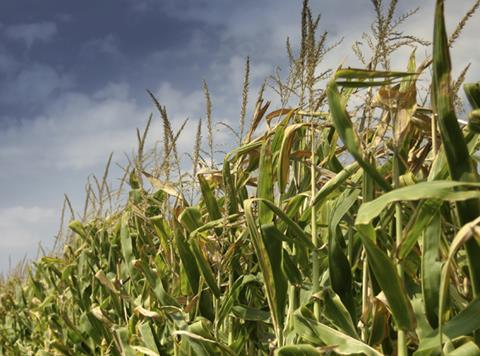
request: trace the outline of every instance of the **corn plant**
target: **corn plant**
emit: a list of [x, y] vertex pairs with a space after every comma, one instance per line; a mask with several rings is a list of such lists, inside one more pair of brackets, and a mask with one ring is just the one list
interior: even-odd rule
[[[390, 56], [403, 45], [427, 45], [427, 41], [397, 32], [397, 26], [416, 11], [394, 18], [397, 1], [391, 1], [385, 11], [381, 0], [372, 1], [376, 14], [373, 35], [364, 35], [372, 51], [369, 61], [357, 42], [353, 48], [367, 68], [340, 68], [335, 71], [319, 71], [323, 56], [336, 45], [326, 46], [326, 32], [317, 37], [318, 18], [313, 17], [306, 0], [302, 13], [302, 42], [297, 56], [287, 44], [291, 73], [284, 79], [277, 72], [269, 83], [280, 96], [281, 107], [269, 111], [270, 103], [264, 99], [264, 86], [255, 102], [250, 127], [246, 129], [250, 63], [247, 59], [240, 117], [239, 144], [219, 161], [214, 149], [212, 102], [205, 82], [208, 150], [201, 149], [201, 121], [198, 127], [191, 175], [182, 171], [176, 144], [183, 127], [175, 134], [164, 106], [149, 92], [160, 115], [165, 130], [163, 160], [148, 165], [158, 154], [143, 152], [148, 128], [140, 135], [137, 155], [125, 169], [124, 181], [130, 188], [124, 205], [103, 213], [103, 196], [115, 196], [103, 179], [84, 219], [70, 221], [71, 238], [65, 239], [63, 252], [42, 257], [22, 275], [9, 277], [0, 287], [0, 354], [11, 355], [111, 355], [319, 355], [323, 354], [480, 355], [480, 185], [475, 155], [479, 147], [480, 83], [463, 85], [472, 110], [462, 128], [455, 109], [457, 82], [452, 81], [449, 48], [480, 4], [477, 0], [449, 39], [446, 35], [443, 0], [436, 0], [432, 57], [417, 65], [415, 49], [405, 63], [405, 69], [395, 71], [390, 68]], [[420, 99], [420, 78], [425, 82], [431, 65], [433, 79], [425, 101]], [[267, 129], [257, 132], [263, 122]]]

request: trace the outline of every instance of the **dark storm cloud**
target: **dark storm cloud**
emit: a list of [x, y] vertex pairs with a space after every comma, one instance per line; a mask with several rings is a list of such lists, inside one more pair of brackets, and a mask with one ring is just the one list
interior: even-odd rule
[[[118, 0], [86, 1], [47, 0], [43, 1], [18, 0], [0, 2], [0, 96], [0, 117], [3, 121], [16, 116], [27, 118], [43, 111], [60, 92], [67, 90], [89, 92], [100, 89], [109, 82], [127, 82], [136, 97], [146, 103], [145, 88], [154, 88], [164, 81], [175, 83], [177, 89], [191, 91], [200, 88], [203, 78], [222, 86], [225, 81], [224, 70], [231, 70], [232, 61], [237, 63], [234, 57], [243, 58], [250, 54], [253, 65], [258, 64], [265, 74], [272, 72], [274, 65], [284, 63], [284, 42], [287, 35], [296, 38], [299, 32], [297, 28], [301, 1], [246, 0], [241, 2], [229, 0]], [[336, 6], [332, 2], [323, 4], [327, 11], [334, 11]], [[333, 26], [331, 33], [335, 37], [337, 24], [326, 21]], [[350, 8], [360, 8], [357, 1]], [[265, 71], [266, 62], [271, 67]], [[29, 82], [33, 88], [28, 90]]]
[[[18, 1], [0, 1], [1, 24], [0, 31], [0, 99], [3, 119], [7, 115], [30, 115], [35, 111], [41, 111], [48, 100], [58, 90], [73, 88], [83, 91], [91, 91], [99, 88], [109, 81], [125, 81], [142, 90], [146, 87], [154, 87], [162, 80], [177, 80], [186, 86], [190, 69], [203, 65], [195, 62], [207, 59], [198, 57], [161, 56], [184, 46], [199, 46], [207, 52], [215, 45], [214, 36], [218, 29], [203, 22], [173, 17], [160, 8], [150, 11], [141, 11], [129, 1], [108, 0], [102, 1]], [[46, 84], [45, 91], [40, 94], [34, 90], [29, 94], [23, 90], [26, 81], [35, 85]], [[180, 65], [184, 69], [176, 72]], [[12, 98], [23, 98], [16, 102]], [[202, 41], [207, 37], [211, 41]]]

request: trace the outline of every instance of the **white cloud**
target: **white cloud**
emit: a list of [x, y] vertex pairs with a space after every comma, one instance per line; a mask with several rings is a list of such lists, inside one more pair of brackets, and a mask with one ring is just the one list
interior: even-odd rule
[[114, 98], [120, 100], [127, 100], [130, 95], [130, 86], [126, 83], [109, 83], [103, 88], [99, 90], [93, 94], [93, 98], [98, 99], [105, 99]]
[[9, 39], [24, 42], [27, 48], [31, 48], [32, 45], [36, 42], [46, 42], [51, 41], [58, 31], [57, 26], [54, 22], [37, 22], [39, 23], [18, 24], [12, 25], [5, 27], [4, 32], [5, 36]]
[[54, 241], [54, 237], [60, 221], [60, 214], [59, 209], [54, 209], [49, 207], [31, 206], [14, 206], [0, 209], [0, 274], [7, 273], [11, 267], [13, 270], [17, 264], [25, 257], [29, 260], [35, 259], [39, 251], [39, 243], [42, 242], [42, 246], [48, 251], [53, 245]]
[[37, 245], [40, 239], [45, 239], [44, 233], [50, 230], [52, 224], [56, 224], [59, 214], [56, 209], [34, 206], [32, 207], [18, 206], [6, 208], [0, 209], [0, 236], [3, 236], [0, 240], [0, 248], [24, 247], [28, 247], [32, 245]]
[[[90, 171], [103, 163], [110, 152], [116, 152], [119, 156], [124, 152], [130, 153], [136, 146], [135, 128], [144, 128], [150, 112], [156, 112], [151, 131], [151, 142], [162, 138], [160, 119], [153, 104], [140, 104], [130, 96], [130, 87], [124, 83], [109, 83], [102, 89], [90, 95], [72, 91], [60, 94], [47, 108], [43, 114], [33, 118], [17, 119], [18, 124], [6, 128], [0, 132], [0, 163], [6, 168], [0, 176], [12, 176], [9, 172], [26, 173], [33, 169], [39, 174], [51, 174], [51, 170], [58, 171], [73, 170], [83, 172], [87, 175]], [[189, 116], [196, 119], [202, 115], [204, 105], [202, 91], [183, 92], [173, 87], [170, 83], [163, 82], [155, 92], [162, 105], [166, 105], [174, 129], [178, 128], [183, 120]], [[191, 148], [194, 124], [191, 128], [186, 129], [179, 142], [187, 150]]]
[[[22, 171], [34, 168], [43, 170], [54, 169], [88, 169], [103, 161], [110, 151], [121, 151], [129, 149], [135, 138], [133, 129], [140, 121], [144, 121], [146, 117], [146, 112], [137, 106], [134, 101], [102, 96], [89, 96], [79, 93], [71, 92], [60, 95], [56, 101], [52, 103], [43, 115], [30, 119], [21, 119], [18, 125], [10, 127], [1, 133], [0, 156], [2, 160]], [[7, 149], [12, 146], [20, 148], [15, 151]]]

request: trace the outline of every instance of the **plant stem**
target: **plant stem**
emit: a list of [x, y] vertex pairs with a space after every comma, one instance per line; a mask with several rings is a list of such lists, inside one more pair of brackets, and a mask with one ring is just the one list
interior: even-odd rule
[[[312, 290], [313, 294], [318, 293], [320, 289], [319, 282], [320, 263], [317, 249], [318, 247], [317, 231], [316, 218], [316, 207], [312, 203], [311, 216], [311, 224], [312, 242], [315, 248], [312, 252]], [[311, 134], [311, 203], [316, 195], [316, 177], [315, 154], [315, 143], [314, 145], [315, 131], [312, 123]], [[317, 320], [320, 320], [321, 312], [320, 305], [320, 301], [316, 301], [314, 305], [314, 314]]]
[[432, 147], [433, 157], [434, 159], [439, 149], [439, 145], [437, 137], [437, 123], [436, 114], [432, 114], [431, 121], [431, 127]]
[[[299, 287], [291, 284], [289, 282], [288, 293], [288, 304], [287, 317], [287, 321], [285, 325], [284, 332], [288, 332], [292, 330], [293, 330], [293, 315], [295, 311], [298, 307], [298, 303], [297, 292]], [[292, 254], [295, 255], [296, 253], [296, 249], [294, 245], [292, 249]], [[287, 246], [287, 245], [284, 241], [284, 245]]]
[[[395, 206], [395, 225], [396, 247], [398, 248], [401, 242], [402, 234], [402, 212], [401, 203], [397, 202]], [[397, 355], [400, 356], [408, 355], [407, 346], [407, 341], [405, 331], [399, 329], [397, 337]], [[400, 187], [400, 175], [399, 158], [398, 147], [394, 151], [393, 174], [393, 178], [394, 186], [396, 189]], [[404, 279], [403, 272], [403, 267], [400, 262], [397, 265], [397, 272], [401, 281]]]
[[[368, 274], [368, 262], [366, 257], [366, 253], [364, 253], [363, 267], [362, 274], [362, 317], [366, 317], [368, 313], [368, 281], [369, 283]], [[361, 332], [361, 336], [362, 340], [366, 342], [367, 340], [367, 336], [365, 324], [362, 328]]]
[[[365, 249], [363, 249], [363, 253], [362, 282], [362, 316], [365, 320], [364, 321], [365, 323], [362, 328], [361, 332], [362, 340], [366, 342], [367, 341], [366, 322], [367, 317], [370, 308], [368, 299], [369, 295], [369, 267]], [[374, 183], [370, 176], [365, 172], [363, 174], [362, 186], [362, 190], [363, 204], [374, 199]], [[370, 157], [366, 157], [369, 162], [371, 161]]]
[[[227, 329], [228, 327], [228, 345], [230, 345], [233, 343], [234, 339], [233, 330], [234, 319], [235, 320], [231, 315], [228, 320]], [[230, 268], [228, 283], [229, 292], [230, 291], [232, 290], [233, 282], [233, 270], [234, 269]]]
[[[218, 320], [220, 308], [220, 299], [215, 297], [214, 300], [214, 310], [215, 316], [214, 321], [215, 319], [214, 328], [214, 334], [216, 338], [218, 338], [220, 325], [219, 326]], [[220, 288], [221, 282], [221, 272], [219, 267], [217, 274], [217, 284]]]

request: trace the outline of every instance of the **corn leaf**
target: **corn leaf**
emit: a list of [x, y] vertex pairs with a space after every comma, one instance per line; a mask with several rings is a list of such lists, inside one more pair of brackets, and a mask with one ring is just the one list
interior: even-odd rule
[[262, 274], [264, 280], [267, 298], [275, 329], [277, 333], [283, 328], [284, 316], [284, 310], [286, 303], [287, 284], [286, 279], [281, 270], [281, 256], [274, 254], [278, 251], [269, 251], [263, 238], [258, 229], [253, 213], [252, 205], [254, 200], [250, 199], [244, 202], [245, 215], [248, 229], [259, 263]]
[[376, 238], [376, 234], [371, 225], [357, 225], [362, 242], [367, 254], [367, 260], [379, 285], [386, 297], [393, 317], [398, 328], [405, 330], [413, 330], [415, 327], [415, 320], [413, 310], [404, 286], [396, 272], [396, 268], [392, 260], [375, 244]]
[[480, 188], [480, 183], [472, 183], [453, 181], [432, 181], [430, 182], [424, 182], [413, 185], [400, 188], [382, 195], [376, 199], [361, 205], [355, 223], [357, 225], [363, 225], [367, 224], [381, 213], [388, 205], [396, 202], [429, 199], [436, 199], [444, 201], [461, 201], [480, 197], [480, 191], [476, 190], [453, 190], [456, 188]]
[[[438, 124], [448, 164], [450, 174], [453, 180], [472, 182], [478, 182], [478, 175], [471, 158], [456, 116], [453, 101], [451, 86], [451, 64], [448, 41], [444, 16], [444, 0], [437, 0], [435, 12], [433, 52], [433, 63], [432, 96], [436, 112], [438, 116]], [[466, 243], [467, 256], [469, 261], [469, 270], [475, 295], [480, 295], [480, 270], [477, 265], [480, 258], [480, 246], [472, 240]], [[457, 202], [457, 207], [461, 224], [463, 225], [473, 220], [480, 215], [480, 202], [478, 198]]]
[[391, 190], [390, 186], [375, 168], [363, 158], [359, 141], [348, 114], [343, 104], [342, 104], [340, 95], [335, 81], [331, 80], [327, 86], [327, 93], [330, 110], [333, 123], [341, 139], [350, 153], [358, 163], [375, 181], [383, 190], [387, 191]]
[[362, 342], [343, 333], [329, 327], [315, 320], [311, 312], [305, 307], [303, 307], [294, 312], [294, 326], [295, 332], [305, 340], [317, 345], [322, 345], [331, 346], [334, 351], [339, 354], [346, 355], [362, 353], [368, 356], [377, 356], [381, 355], [379, 352]]

